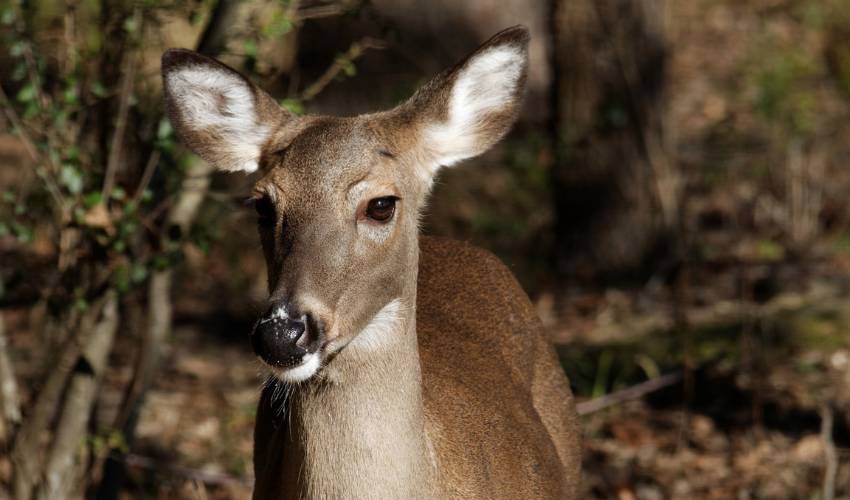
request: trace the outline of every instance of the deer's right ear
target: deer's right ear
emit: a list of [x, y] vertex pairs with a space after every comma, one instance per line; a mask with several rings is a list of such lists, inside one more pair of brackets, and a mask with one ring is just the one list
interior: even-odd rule
[[169, 49], [162, 55], [162, 73], [167, 112], [179, 138], [188, 148], [220, 170], [250, 172], [257, 170], [262, 148], [277, 128], [290, 117], [272, 98], [237, 71], [215, 60], [189, 50], [179, 49]]

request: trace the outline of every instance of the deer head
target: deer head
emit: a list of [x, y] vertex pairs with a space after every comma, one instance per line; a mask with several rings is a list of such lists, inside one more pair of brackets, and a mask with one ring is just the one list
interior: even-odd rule
[[252, 344], [256, 353], [282, 381], [299, 382], [309, 379], [353, 342], [361, 351], [379, 347], [381, 340], [373, 335], [381, 325], [391, 324], [414, 308], [418, 251], [418, 218], [437, 170], [486, 151], [508, 131], [518, 112], [527, 72], [527, 30], [516, 26], [497, 34], [460, 63], [435, 77], [407, 101], [390, 111], [352, 117], [296, 116], [280, 108], [275, 100], [238, 72], [214, 60], [187, 50], [169, 50], [163, 55], [162, 68], [168, 113], [180, 138], [195, 153], [221, 170], [259, 173], [252, 195], [268, 271], [269, 305], [252, 332]]

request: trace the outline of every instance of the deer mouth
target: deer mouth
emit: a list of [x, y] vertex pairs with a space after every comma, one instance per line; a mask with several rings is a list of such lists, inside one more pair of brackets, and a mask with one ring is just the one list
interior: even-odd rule
[[268, 365], [275, 377], [284, 382], [295, 383], [303, 382], [313, 377], [318, 371], [321, 366], [320, 352], [307, 353], [303, 356], [300, 363], [283, 367]]

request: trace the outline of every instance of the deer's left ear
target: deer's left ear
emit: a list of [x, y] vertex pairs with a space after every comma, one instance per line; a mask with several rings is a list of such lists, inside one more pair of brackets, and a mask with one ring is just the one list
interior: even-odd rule
[[483, 153], [501, 139], [509, 130], [518, 115], [524, 91], [528, 64], [527, 52], [529, 35], [525, 27], [517, 26], [498, 33], [457, 65], [434, 78], [398, 109], [414, 125], [418, 148], [425, 163], [423, 177], [430, 178], [440, 166], [447, 166]]
[[262, 148], [279, 127], [294, 120], [293, 116], [286, 112], [267, 94], [237, 71], [215, 60], [192, 51], [181, 49], [170, 49], [162, 55], [162, 72], [167, 111], [178, 136], [187, 147], [220, 170], [252, 172], [258, 169]]

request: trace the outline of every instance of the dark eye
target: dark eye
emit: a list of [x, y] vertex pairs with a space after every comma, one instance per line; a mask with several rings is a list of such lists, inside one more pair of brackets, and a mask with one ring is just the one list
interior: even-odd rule
[[369, 201], [365, 211], [366, 217], [375, 221], [384, 223], [388, 221], [393, 217], [396, 203], [399, 198], [392, 196], [388, 196], [386, 197], [376, 198]]
[[264, 196], [253, 200], [253, 204], [256, 212], [258, 225], [263, 228], [274, 227], [276, 220], [276, 214], [274, 205], [268, 197]]

